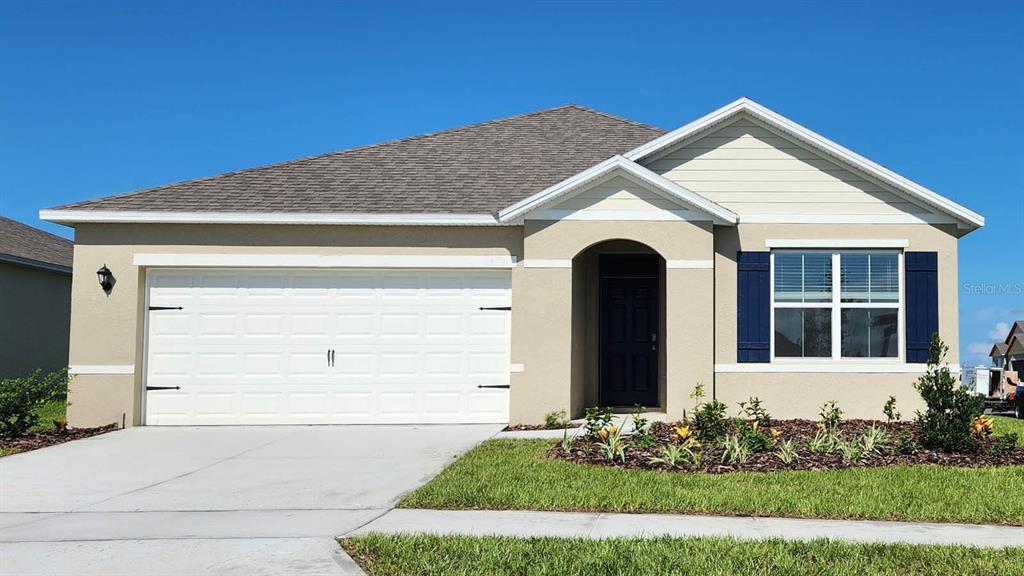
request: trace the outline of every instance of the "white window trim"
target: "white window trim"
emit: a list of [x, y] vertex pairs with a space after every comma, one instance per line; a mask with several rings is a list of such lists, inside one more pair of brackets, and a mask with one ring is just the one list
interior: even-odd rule
[[[877, 251], [875, 247], [843, 248], [793, 248], [782, 251], [831, 253], [832, 281], [832, 300], [828, 302], [775, 302], [775, 254], [781, 250], [773, 249], [770, 253], [770, 270], [769, 283], [770, 297], [769, 332], [770, 362], [781, 364], [797, 364], [808, 366], [819, 364], [823, 366], [839, 363], [852, 366], [859, 364], [883, 364], [892, 365], [905, 363], [905, 303], [904, 254], [903, 250], [898, 250], [898, 301], [894, 303], [853, 302], [843, 303], [841, 297], [840, 252]], [[893, 358], [868, 357], [864, 358], [843, 357], [841, 350], [841, 313], [844, 308], [897, 308], [897, 332], [898, 342], [897, 356]], [[810, 357], [775, 357], [775, 312], [776, 308], [801, 308], [812, 309], [829, 308], [831, 312], [831, 356], [818, 358]]]

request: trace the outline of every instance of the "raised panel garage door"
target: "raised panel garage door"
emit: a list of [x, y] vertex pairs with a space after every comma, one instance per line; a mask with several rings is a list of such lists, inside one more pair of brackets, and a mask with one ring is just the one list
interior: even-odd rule
[[156, 270], [148, 271], [148, 299], [145, 415], [149, 425], [358, 423], [507, 423], [510, 337], [510, 312], [482, 309], [510, 306], [510, 279], [508, 271], [454, 270]]

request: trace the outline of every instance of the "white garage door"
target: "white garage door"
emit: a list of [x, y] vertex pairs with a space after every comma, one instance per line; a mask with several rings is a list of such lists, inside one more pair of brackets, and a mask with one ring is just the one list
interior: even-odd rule
[[449, 271], [339, 270], [151, 270], [148, 275], [149, 287], [145, 406], [147, 425], [341, 423], [507, 423], [509, 370], [510, 312], [483, 308], [510, 306], [509, 271], [453, 270]]

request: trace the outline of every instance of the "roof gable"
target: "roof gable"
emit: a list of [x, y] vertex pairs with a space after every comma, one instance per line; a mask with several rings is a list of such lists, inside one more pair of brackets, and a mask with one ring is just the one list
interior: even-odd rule
[[698, 119], [663, 135], [624, 154], [630, 160], [641, 162], [663, 151], [700, 136], [719, 127], [740, 115], [745, 114], [847, 168], [858, 171], [903, 193], [914, 201], [953, 218], [961, 228], [970, 230], [984, 225], [984, 218], [971, 210], [881, 166], [854, 152], [766, 108], [747, 98], [741, 98]]
[[695, 213], [687, 219], [709, 220], [719, 224], [731, 225], [737, 223], [737, 214], [621, 156], [614, 156], [605, 161], [566, 179], [519, 202], [499, 212], [498, 217], [501, 222], [512, 222], [526, 217], [531, 213], [546, 207], [550, 207], [558, 202], [617, 176], [623, 177], [636, 184], [655, 192], [689, 212]]
[[73, 258], [73, 245], [71, 241], [5, 217], [0, 216], [0, 260], [30, 266], [66, 272], [70, 272]]

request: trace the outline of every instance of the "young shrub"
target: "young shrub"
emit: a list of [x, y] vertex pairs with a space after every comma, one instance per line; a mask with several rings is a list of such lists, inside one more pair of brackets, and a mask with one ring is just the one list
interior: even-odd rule
[[948, 349], [936, 333], [932, 340], [927, 370], [917, 381], [915, 386], [927, 406], [925, 412], [917, 411], [915, 421], [923, 444], [929, 448], [957, 452], [976, 450], [977, 441], [972, 434], [972, 423], [983, 413], [983, 399], [968, 392], [965, 388], [961, 387], [946, 365], [941, 364]]
[[896, 408], [896, 400], [895, 396], [890, 396], [883, 407], [883, 413], [886, 417], [888, 423], [899, 421], [901, 417], [901, 413]]
[[762, 426], [768, 426], [771, 422], [771, 416], [768, 411], [764, 408], [760, 399], [756, 396], [752, 396], [746, 401], [742, 401], [738, 403], [741, 410], [747, 419], [758, 423]]
[[751, 451], [749, 447], [738, 435], [727, 435], [721, 440], [720, 445], [723, 450], [722, 459], [722, 463], [737, 464], [745, 464], [749, 459], [751, 455]]
[[905, 432], [898, 437], [894, 447], [897, 452], [904, 455], [916, 453], [920, 450], [920, 446], [914, 436]]
[[1011, 433], [995, 437], [991, 443], [986, 447], [986, 453], [991, 456], [1001, 458], [1010, 455], [1015, 449], [1019, 438], [1017, 433]]
[[833, 452], [838, 444], [841, 440], [836, 433], [828, 431], [824, 427], [817, 431], [813, 437], [807, 439], [808, 448], [813, 452], [818, 453], [826, 453]]
[[828, 432], [833, 433], [837, 433], [842, 417], [843, 412], [838, 406], [835, 400], [825, 403], [820, 410], [821, 422], [824, 428]]
[[621, 429], [617, 426], [613, 425], [609, 425], [601, 430], [598, 435], [599, 439], [597, 443], [600, 451], [606, 460], [613, 461], [617, 458], [623, 463], [625, 459], [625, 452], [626, 444], [622, 437]]
[[567, 414], [565, 410], [560, 410], [556, 411], [550, 412], [545, 415], [545, 429], [562, 429], [567, 428], [570, 422], [567, 417]]
[[738, 435], [743, 443], [754, 453], [766, 452], [772, 449], [775, 443], [773, 438], [766, 434], [760, 426], [758, 421], [754, 421], [751, 425], [743, 422], [738, 426]]
[[560, 444], [563, 452], [567, 455], [571, 453], [573, 442], [575, 441], [578, 431], [574, 432], [573, 436], [569, 436], [568, 429], [564, 429], [563, 433], [563, 437]]
[[776, 455], [780, 461], [787, 465], [790, 464], [799, 458], [799, 456], [797, 452], [793, 441], [789, 439], [785, 439], [778, 443], [778, 447], [776, 451]]
[[0, 436], [7, 438], [19, 437], [39, 423], [38, 409], [46, 403], [66, 397], [69, 378], [66, 368], [43, 375], [41, 368], [26, 377], [0, 380]]
[[643, 416], [644, 407], [636, 403], [632, 416], [633, 430], [631, 441], [633, 446], [643, 449], [652, 446], [656, 443], [656, 439], [650, 430], [650, 420]]
[[597, 438], [602, 430], [611, 425], [613, 418], [613, 413], [611, 408], [607, 407], [591, 407], [586, 409], [585, 414], [585, 424], [584, 428], [588, 436], [592, 438]]
[[854, 440], [849, 442], [839, 439], [835, 445], [835, 451], [841, 455], [844, 461], [849, 462], [855, 461], [861, 457], [865, 451], [864, 445], [860, 441]]
[[696, 467], [700, 465], [702, 455], [699, 449], [699, 444], [694, 447], [688, 444], [671, 444], [661, 447], [658, 457], [653, 457], [649, 460], [649, 464], [661, 466], [674, 467], [681, 464], [688, 464]]
[[702, 404], [694, 411], [693, 422], [697, 431], [697, 435], [700, 440], [706, 442], [712, 442], [719, 439], [725, 435], [728, 429], [728, 423], [725, 416], [727, 409], [726, 404], [714, 399], [708, 402]]

